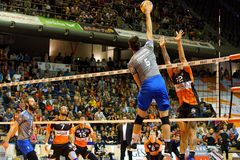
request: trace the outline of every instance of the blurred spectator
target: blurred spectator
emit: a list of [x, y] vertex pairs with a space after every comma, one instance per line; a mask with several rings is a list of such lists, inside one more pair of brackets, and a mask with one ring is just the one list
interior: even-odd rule
[[205, 144], [211, 146], [215, 146], [217, 143], [217, 137], [216, 133], [215, 133], [213, 128], [210, 128], [207, 134], [204, 138], [204, 140]]
[[97, 109], [99, 110], [95, 113], [94, 118], [95, 116], [94, 120], [106, 120], [106, 118], [101, 110], [102, 109]]
[[63, 58], [61, 54], [61, 53], [60, 51], [56, 57], [55, 56], [54, 62], [57, 63], [62, 63], [63, 62]]
[[104, 157], [108, 155], [110, 159], [111, 160], [113, 160], [113, 153], [110, 152], [106, 149], [105, 144], [106, 143], [102, 142], [101, 137], [99, 134], [97, 137], [97, 141], [94, 145], [95, 154], [101, 159], [99, 160], [103, 160], [103, 156]]
[[231, 136], [230, 140], [232, 144], [237, 144], [237, 142], [239, 134], [235, 125], [236, 124], [233, 124], [231, 129], [230, 130], [230, 136]]
[[220, 144], [221, 148], [222, 154], [225, 152], [226, 159], [228, 160], [229, 155], [228, 154], [229, 150], [230, 134], [229, 130], [227, 128], [227, 124], [225, 124], [224, 123], [223, 128], [224, 129], [220, 130], [219, 135], [220, 136], [219, 139]]

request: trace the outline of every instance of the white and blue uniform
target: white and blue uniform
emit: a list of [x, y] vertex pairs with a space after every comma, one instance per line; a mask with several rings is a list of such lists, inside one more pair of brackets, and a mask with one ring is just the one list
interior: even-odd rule
[[144, 46], [133, 55], [129, 62], [128, 67], [132, 75], [133, 75], [137, 74], [139, 78], [141, 87], [140, 91], [138, 95], [138, 106], [141, 110], [146, 111], [154, 98], [157, 103], [158, 107], [160, 111], [164, 111], [169, 109], [170, 108], [170, 104], [166, 87], [165, 82], [160, 73], [158, 66], [157, 67], [156, 57], [154, 53], [154, 45], [152, 40], [148, 40]]
[[29, 152], [30, 152], [34, 150], [33, 147], [30, 142], [30, 138], [33, 132], [33, 115], [26, 110], [21, 113], [16, 121], [17, 121], [19, 125], [18, 130], [18, 136], [17, 145], [20, 150], [25, 157]]

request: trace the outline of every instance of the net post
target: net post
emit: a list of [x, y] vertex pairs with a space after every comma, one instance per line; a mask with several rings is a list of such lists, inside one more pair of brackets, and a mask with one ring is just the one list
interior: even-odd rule
[[221, 103], [220, 105], [221, 102], [220, 95], [221, 97], [220, 92], [220, 72], [219, 71], [220, 67], [220, 63], [218, 62], [214, 63], [216, 64], [216, 97], [217, 95], [216, 109], [218, 108], [218, 113], [219, 111], [218, 117], [221, 117]]
[[[232, 89], [231, 90], [230, 101], [229, 114], [229, 118], [231, 118], [232, 105], [233, 97], [233, 93]], [[228, 59], [230, 59], [229, 62], [230, 69], [230, 73], [231, 87], [230, 85], [231, 88], [233, 87], [233, 83], [232, 72], [232, 65], [231, 58]]]

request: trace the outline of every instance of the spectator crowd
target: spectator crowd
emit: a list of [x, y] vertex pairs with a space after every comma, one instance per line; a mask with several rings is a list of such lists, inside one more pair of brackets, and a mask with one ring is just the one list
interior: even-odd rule
[[[92, 0], [88, 1], [84, 0], [62, 0], [58, 1], [42, 0], [28, 0], [24, 1], [16, 0], [11, 1], [5, 0], [0, 1], [0, 10], [37, 16], [43, 16], [49, 18], [54, 18], [68, 20], [78, 22], [84, 24], [90, 24], [94, 26], [103, 26], [120, 28], [125, 29], [129, 29], [138, 31], [145, 32], [146, 28], [143, 13], [140, 11], [139, 6], [141, 4], [141, 0], [134, 1], [112, 0]], [[217, 41], [217, 37], [212, 34], [207, 28], [204, 17], [194, 15], [189, 10], [176, 0], [163, 0], [159, 1], [157, 0], [153, 0], [154, 5], [154, 9], [152, 14], [153, 20], [153, 32], [156, 34], [162, 34], [166, 35], [171, 36], [175, 35], [175, 30], [184, 29], [186, 34], [185, 38], [192, 40], [204, 41], [208, 41], [213, 43]]]

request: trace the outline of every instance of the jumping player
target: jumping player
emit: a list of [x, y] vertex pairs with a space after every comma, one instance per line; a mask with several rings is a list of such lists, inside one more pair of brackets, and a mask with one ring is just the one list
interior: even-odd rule
[[50, 135], [51, 131], [53, 131], [55, 136], [53, 142], [51, 146], [51, 150], [53, 150], [53, 152], [50, 156], [49, 158], [51, 159], [55, 159], [59, 160], [59, 158], [61, 155], [67, 157], [71, 160], [78, 160], [77, 156], [73, 148], [75, 147], [69, 142], [73, 142], [73, 138], [74, 130], [73, 125], [68, 123], [57, 123], [57, 121], [68, 121], [69, 119], [67, 118], [68, 112], [68, 110], [66, 106], [62, 106], [60, 109], [60, 114], [58, 118], [53, 120], [56, 121], [56, 124], [52, 124], [48, 125], [47, 130], [45, 141], [46, 146], [45, 147], [46, 150], [48, 150], [48, 142]]
[[135, 81], [140, 89], [138, 96], [138, 104], [137, 115], [134, 123], [131, 146], [132, 148], [136, 148], [134, 144], [140, 139], [141, 130], [143, 121], [147, 115], [147, 111], [153, 99], [155, 99], [157, 103], [162, 123], [162, 126], [161, 126], [164, 139], [166, 145], [165, 149], [166, 157], [170, 157], [171, 150], [170, 135], [170, 129], [169, 112], [170, 104], [166, 87], [165, 82], [160, 73], [157, 65], [156, 58], [154, 51], [154, 47], [152, 29], [152, 22], [150, 13], [152, 5], [147, 4], [145, 10], [147, 31], [146, 32], [147, 38], [148, 40], [142, 48], [141, 46], [139, 38], [136, 36], [131, 37], [128, 41], [129, 47], [133, 54], [133, 55], [129, 62], [128, 67]]
[[[170, 68], [167, 69], [169, 77], [173, 81], [175, 88], [176, 93], [179, 101], [180, 107], [178, 108], [179, 118], [195, 118], [199, 117], [199, 109], [198, 105], [199, 101], [197, 93], [194, 87], [194, 81], [193, 74], [191, 68], [187, 63], [181, 40], [182, 36], [185, 33], [181, 30], [180, 30], [175, 39], [176, 39], [178, 46], [179, 60], [173, 62], [177, 63], [180, 59], [180, 62], [186, 65], [184, 67]], [[185, 158], [185, 153], [188, 146], [188, 140], [189, 138], [189, 143], [190, 153], [188, 159], [190, 160], [194, 160], [196, 141], [196, 122], [178, 122], [179, 127], [181, 132], [180, 145], [180, 160], [184, 160]], [[165, 64], [171, 64], [171, 62], [168, 54], [166, 48], [166, 42], [164, 38], [165, 37], [161, 37], [159, 42], [160, 48], [161, 46], [163, 56], [164, 58]]]

